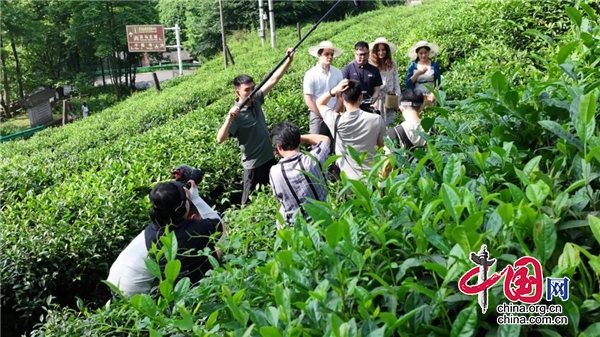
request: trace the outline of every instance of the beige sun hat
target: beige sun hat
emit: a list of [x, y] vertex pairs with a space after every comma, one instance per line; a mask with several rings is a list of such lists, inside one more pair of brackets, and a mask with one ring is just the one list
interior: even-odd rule
[[420, 41], [408, 49], [407, 55], [409, 58], [413, 60], [417, 58], [417, 49], [421, 48], [422, 47], [428, 47], [430, 50], [430, 57], [432, 57], [439, 53], [439, 47], [437, 44], [428, 42], [426, 41]]
[[321, 41], [319, 45], [313, 46], [310, 47], [308, 53], [309, 51], [309, 54], [315, 57], [318, 57], [318, 51], [321, 49], [330, 49], [334, 50], [334, 57], [336, 57], [340, 56], [343, 52], [343, 50], [334, 46], [332, 42], [328, 41]]
[[395, 53], [397, 50], [398, 49], [396, 45], [390, 42], [385, 38], [383, 37], [378, 37], [374, 42], [369, 44], [369, 49], [373, 51], [373, 47], [378, 44], [384, 44], [388, 45], [389, 48], [391, 53]]

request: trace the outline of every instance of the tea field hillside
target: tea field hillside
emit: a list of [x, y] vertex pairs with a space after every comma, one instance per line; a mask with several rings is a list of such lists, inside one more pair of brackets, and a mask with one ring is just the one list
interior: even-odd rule
[[[403, 74], [409, 62], [403, 51], [419, 40], [435, 41], [444, 48], [436, 58], [443, 68], [443, 87], [437, 96], [439, 105], [424, 112], [423, 125], [437, 130], [428, 137], [427, 151], [418, 151], [410, 163], [399, 148], [391, 158], [397, 169], [384, 181], [377, 174], [385, 159], [381, 153], [366, 183], [344, 180], [330, 187], [328, 201], [305, 206], [314, 221], [298, 220], [293, 228], [274, 232], [278, 204], [268, 188], [256, 192], [249, 207], [231, 206], [240, 200], [242, 169], [235, 141], [217, 144], [215, 135], [234, 99], [231, 81], [239, 73], [248, 73], [258, 82], [283, 56], [286, 48], [297, 43], [295, 27], [277, 29], [277, 50], [262, 46], [255, 33], [239, 33], [227, 39], [236, 64], [223, 71], [222, 57], [206, 63], [195, 74], [171, 80], [159, 91], [140, 92], [78, 123], [38, 133], [30, 139], [0, 144], [0, 274], [3, 335], [62, 336], [305, 336], [600, 336], [600, 193], [600, 135], [597, 130], [600, 90], [600, 5], [594, 1], [431, 0], [415, 7], [394, 6], [323, 24], [300, 47], [289, 70], [267, 98], [264, 108], [269, 126], [288, 119], [308, 132], [308, 120], [300, 86], [304, 72], [317, 62], [307, 52], [308, 47], [326, 39], [346, 50], [333, 64], [340, 68], [353, 59], [353, 43], [383, 36], [400, 46], [394, 58]], [[222, 262], [213, 261], [214, 271], [193, 288], [186, 279], [174, 284], [176, 271], [167, 272], [155, 293], [110, 301], [109, 286], [103, 282], [116, 255], [148, 224], [148, 193], [155, 183], [170, 179], [168, 169], [183, 163], [204, 169], [206, 174], [199, 193], [225, 214], [228, 230]], [[561, 305], [568, 325], [498, 325], [497, 305], [508, 301], [500, 283], [489, 289], [489, 311], [482, 313], [475, 296], [463, 295], [458, 288], [459, 278], [474, 266], [468, 257], [484, 244], [497, 262], [492, 271], [499, 271], [525, 255], [539, 259], [544, 277], [569, 277], [569, 299], [553, 298], [550, 302]], [[171, 261], [172, 243], [162, 247]], [[352, 198], [341, 197], [350, 190]]]

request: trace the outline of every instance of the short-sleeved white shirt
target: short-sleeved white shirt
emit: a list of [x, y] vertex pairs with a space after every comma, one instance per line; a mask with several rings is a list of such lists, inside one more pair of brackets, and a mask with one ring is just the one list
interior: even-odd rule
[[[151, 290], [152, 284], [155, 278], [146, 267], [144, 260], [148, 255], [148, 250], [146, 244], [144, 230], [137, 236], [130, 243], [119, 255], [111, 267], [107, 281], [118, 287], [123, 294], [129, 296], [140, 293], [147, 293]], [[191, 190], [190, 201], [195, 205], [203, 219], [220, 219], [218, 213], [211, 208], [198, 194], [197, 189]]]
[[[323, 95], [336, 86], [343, 80], [342, 71], [330, 65], [329, 71], [326, 71], [317, 63], [314, 67], [310, 69], [305, 73], [303, 83], [303, 93], [308, 94], [313, 96], [313, 101], [316, 101], [317, 98]], [[334, 97], [330, 99], [327, 105], [332, 109], [333, 109], [336, 103], [336, 98]]]

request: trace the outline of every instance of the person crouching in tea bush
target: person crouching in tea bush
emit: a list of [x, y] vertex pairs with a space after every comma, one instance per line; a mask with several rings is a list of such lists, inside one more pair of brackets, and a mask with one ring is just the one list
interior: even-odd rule
[[[213, 251], [212, 255], [216, 258], [220, 258], [221, 252], [215, 246], [214, 240], [211, 238], [216, 231], [225, 236], [225, 226], [217, 212], [212, 209], [198, 194], [198, 190], [194, 180], [189, 180], [187, 186], [177, 180], [158, 184], [149, 194], [149, 198], [152, 204], [152, 208], [149, 213], [152, 222], [122, 251], [111, 267], [107, 281], [118, 287], [124, 295], [133, 295], [139, 293], [149, 293], [156, 279], [147, 268], [144, 261], [146, 257], [155, 258], [148, 253], [155, 243], [159, 250], [162, 244], [160, 238], [167, 228], [176, 235], [179, 252], [177, 258], [181, 263], [181, 270], [176, 281], [188, 276], [193, 285], [201, 280], [206, 272], [212, 268], [207, 256], [199, 255], [206, 247]], [[167, 262], [163, 255], [159, 263], [163, 273]]]
[[[277, 153], [282, 157], [277, 164], [270, 168], [270, 183], [275, 196], [281, 203], [280, 212], [287, 225], [293, 225], [294, 218], [299, 212], [309, 220], [311, 219], [305, 212], [302, 206], [309, 198], [314, 200], [325, 201], [327, 196], [326, 183], [322, 166], [329, 156], [330, 150], [330, 140], [328, 135], [312, 134], [301, 135], [299, 128], [294, 124], [287, 122], [282, 122], [274, 127], [271, 133], [271, 139]], [[299, 151], [301, 142], [312, 146], [310, 156]], [[278, 220], [277, 229], [283, 228]]]
[[[408, 150], [421, 147], [424, 148], [426, 144], [426, 140], [414, 131], [417, 130], [424, 132], [421, 122], [420, 113], [422, 112], [425, 99], [422, 92], [412, 89], [408, 89], [401, 93], [399, 105], [404, 121], [400, 124], [387, 130], [387, 136], [397, 148], [404, 148]], [[384, 178], [388, 176], [392, 169], [388, 159], [382, 169], [380, 176]], [[385, 145], [384, 150], [385, 154], [389, 156], [393, 152]]]

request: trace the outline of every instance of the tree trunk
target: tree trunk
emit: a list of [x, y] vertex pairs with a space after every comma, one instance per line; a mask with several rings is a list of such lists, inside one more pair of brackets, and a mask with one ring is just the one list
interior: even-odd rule
[[4, 97], [3, 93], [1, 94], [0, 95], [0, 106], [2, 109], [2, 111], [0, 113], [0, 123], [5, 117], [7, 118], [9, 118], [5, 116], [5, 111], [7, 111], [7, 106], [4, 101]]
[[134, 67], [133, 72], [132, 82], [133, 84], [133, 88], [136, 89], [135, 83], [136, 83], [137, 67], [137, 63]]
[[2, 79], [3, 83], [2, 98], [3, 96], [2, 104], [2, 108], [4, 112], [4, 117], [9, 118], [10, 116], [10, 92], [8, 82], [8, 76], [6, 72], [6, 62], [5, 55], [2, 51], [3, 43], [2, 38], [2, 34], [0, 34], [0, 64], [2, 67]]
[[24, 94], [22, 78], [20, 68], [20, 64], [17, 52], [15, 43], [11, 41], [11, 45], [15, 62], [15, 67], [17, 79], [18, 86], [18, 90], [19, 98], [22, 99], [24, 98]]
[[129, 86], [129, 78], [130, 68], [128, 55], [127, 57], [124, 63], [125, 63], [125, 84], [128, 88]]
[[100, 58], [100, 63], [101, 67], [102, 77], [103, 86], [106, 86], [106, 81], [104, 71], [105, 71], [104, 66], [104, 60], [101, 56]]
[[107, 16], [108, 23], [111, 36], [112, 52], [110, 58], [112, 62], [109, 63], [109, 67], [111, 68], [111, 73], [113, 86], [115, 90], [115, 94], [118, 101], [120, 97], [119, 84], [121, 79], [117, 77], [120, 76], [118, 66], [119, 68], [118, 55], [114, 41], [115, 41], [114, 34], [112, 19], [113, 14], [112, 9], [110, 2], [106, 2]]

